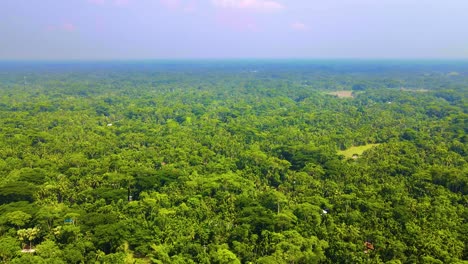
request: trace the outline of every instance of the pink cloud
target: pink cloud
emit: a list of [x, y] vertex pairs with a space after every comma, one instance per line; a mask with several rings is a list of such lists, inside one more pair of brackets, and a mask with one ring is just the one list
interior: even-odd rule
[[264, 11], [271, 11], [280, 10], [284, 8], [284, 6], [278, 2], [270, 0], [212, 0], [212, 2], [215, 6], [223, 8], [249, 9], [253, 10]]
[[74, 24], [70, 23], [62, 23], [64, 24], [57, 25], [53, 25], [47, 26], [46, 30], [49, 31], [58, 31], [73, 32], [77, 30], [77, 28]]
[[72, 31], [76, 31], [76, 29], [77, 29], [75, 25], [70, 23], [65, 23], [63, 24], [62, 24], [60, 28], [65, 31], [72, 32]]
[[299, 22], [295, 22], [290, 25], [290, 26], [293, 30], [300, 31], [304, 31], [308, 29], [307, 25], [303, 24], [305, 23]]

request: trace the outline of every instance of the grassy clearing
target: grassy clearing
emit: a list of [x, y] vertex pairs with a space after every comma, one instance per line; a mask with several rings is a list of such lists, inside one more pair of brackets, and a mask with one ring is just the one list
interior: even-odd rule
[[338, 154], [343, 155], [347, 158], [352, 158], [354, 154], [356, 154], [360, 156], [365, 151], [371, 148], [380, 145], [378, 144], [366, 144], [368, 145], [358, 146], [354, 146], [347, 149], [346, 150], [338, 151]]
[[353, 98], [353, 94], [351, 93], [354, 91], [338, 91], [334, 92], [326, 93], [328, 94], [336, 96], [340, 98]]

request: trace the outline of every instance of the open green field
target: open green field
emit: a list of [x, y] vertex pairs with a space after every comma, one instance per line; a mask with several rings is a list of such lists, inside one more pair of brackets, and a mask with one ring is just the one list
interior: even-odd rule
[[336, 96], [340, 98], [352, 98], [354, 97], [352, 93], [353, 93], [353, 91], [347, 90], [345, 91], [341, 91], [331, 92], [327, 93], [327, 94]]
[[339, 151], [338, 154], [343, 155], [347, 158], [352, 158], [354, 154], [356, 154], [360, 156], [365, 151], [369, 149], [379, 145], [380, 144], [366, 144], [368, 145], [358, 146], [354, 146], [342, 151]]

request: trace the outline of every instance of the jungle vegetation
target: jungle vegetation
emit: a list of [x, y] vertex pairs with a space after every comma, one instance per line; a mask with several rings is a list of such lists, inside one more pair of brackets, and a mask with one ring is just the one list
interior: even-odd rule
[[[354, 263], [463, 263], [468, 259], [468, 124], [468, 62], [424, 61], [145, 61], [137, 62], [0, 62], [0, 262], [7, 263]], [[330, 93], [352, 90], [352, 97], [341, 98]]]

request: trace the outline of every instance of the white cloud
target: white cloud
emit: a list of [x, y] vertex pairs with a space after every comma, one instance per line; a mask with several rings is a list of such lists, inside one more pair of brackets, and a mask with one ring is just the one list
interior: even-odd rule
[[271, 11], [283, 9], [284, 7], [282, 4], [275, 1], [267, 0], [212, 0], [212, 2], [215, 6], [223, 8], [251, 9], [262, 11]]

